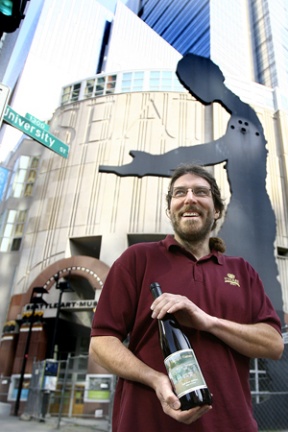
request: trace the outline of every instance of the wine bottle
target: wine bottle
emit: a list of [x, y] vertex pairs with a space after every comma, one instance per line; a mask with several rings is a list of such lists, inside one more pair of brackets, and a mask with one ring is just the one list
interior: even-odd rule
[[[197, 406], [208, 405], [212, 405], [212, 396], [208, 388], [193, 349], [187, 337], [180, 328], [176, 320], [172, 314], [167, 313], [161, 320], [158, 320], [160, 343], [164, 358], [164, 363], [175, 393], [179, 398], [181, 405], [181, 410], [188, 410]], [[156, 281], [149, 286], [154, 299], [162, 294], [160, 286]]]

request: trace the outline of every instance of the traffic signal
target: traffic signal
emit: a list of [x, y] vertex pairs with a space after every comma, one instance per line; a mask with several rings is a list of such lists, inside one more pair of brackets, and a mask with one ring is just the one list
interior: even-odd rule
[[25, 17], [24, 12], [26, 6], [27, 0], [0, 0], [0, 38], [3, 33], [11, 33], [15, 31], [19, 27], [21, 20]]

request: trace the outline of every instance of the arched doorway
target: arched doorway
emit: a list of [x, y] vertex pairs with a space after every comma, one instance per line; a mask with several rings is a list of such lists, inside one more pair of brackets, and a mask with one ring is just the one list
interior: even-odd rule
[[[8, 377], [24, 376], [30, 376], [33, 368], [33, 362], [51, 358], [65, 361], [68, 355], [81, 356], [82, 353], [88, 353], [90, 337], [90, 330], [93, 313], [109, 268], [106, 264], [95, 258], [87, 256], [76, 256], [60, 260], [45, 268], [33, 281], [26, 293], [14, 295], [11, 299], [7, 322], [15, 322], [14, 326], [4, 326], [8, 334], [3, 333], [0, 351], [0, 371], [2, 375]], [[43, 288], [47, 292], [41, 295], [46, 304], [36, 303], [35, 309], [31, 303], [32, 295], [39, 288]], [[61, 284], [67, 288], [62, 293], [60, 288]], [[81, 386], [81, 395], [85, 390], [82, 382]], [[9, 389], [3, 388], [1, 383], [1, 388], [5, 394]], [[27, 351], [27, 341], [28, 337], [30, 342]], [[27, 361], [23, 362], [24, 356], [28, 357]], [[83, 411], [83, 403], [79, 405]], [[23, 373], [23, 364], [25, 364], [25, 370]], [[18, 332], [16, 322], [19, 327]]]
[[[68, 352], [78, 354], [88, 351], [92, 316], [109, 268], [106, 264], [95, 258], [87, 256], [76, 256], [59, 260], [44, 269], [34, 280], [26, 293], [12, 296], [7, 319], [12, 320], [19, 323], [20, 329], [18, 343], [13, 343], [11, 338], [7, 338], [7, 342], [1, 344], [1, 351], [5, 349], [5, 356], [0, 354], [0, 358], [6, 358], [5, 369], [1, 372], [7, 375], [20, 373], [20, 369], [27, 332], [20, 332], [23, 325], [23, 317], [31, 315], [32, 307], [30, 302], [33, 291], [38, 287], [42, 287], [48, 292], [42, 296], [47, 304], [37, 306], [37, 313], [41, 317], [42, 331], [33, 332], [30, 345], [34, 355], [28, 355], [27, 374], [32, 368], [32, 358], [40, 360], [50, 357], [54, 348], [54, 356], [60, 359], [66, 359]], [[57, 282], [69, 282], [71, 290], [64, 292], [59, 306], [59, 297], [60, 291], [57, 287]], [[51, 347], [55, 326], [57, 325], [56, 337], [54, 341], [55, 347]], [[59, 318], [57, 324], [56, 317], [58, 308]], [[37, 342], [35, 338], [37, 334]]]

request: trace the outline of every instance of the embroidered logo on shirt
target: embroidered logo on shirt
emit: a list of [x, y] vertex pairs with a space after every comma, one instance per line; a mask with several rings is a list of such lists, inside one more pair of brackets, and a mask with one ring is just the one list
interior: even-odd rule
[[234, 274], [228, 273], [227, 272], [227, 276], [224, 279], [225, 283], [229, 283], [231, 285], [240, 287], [240, 284], [238, 279], [236, 279]]

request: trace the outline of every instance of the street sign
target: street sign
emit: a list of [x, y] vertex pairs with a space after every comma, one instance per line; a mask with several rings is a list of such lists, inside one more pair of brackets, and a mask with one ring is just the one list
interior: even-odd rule
[[7, 106], [3, 118], [5, 122], [13, 126], [21, 131], [26, 135], [32, 138], [36, 141], [63, 157], [68, 159], [69, 150], [69, 146], [50, 133], [43, 129], [26, 118], [20, 115], [16, 112], [8, 105]]
[[5, 85], [1, 83], [0, 84], [0, 127], [1, 127], [5, 110], [9, 99], [10, 93], [10, 88]]
[[49, 131], [50, 127], [48, 124], [40, 120], [34, 116], [28, 113], [26, 113], [25, 116], [29, 121], [40, 128], [44, 130]]

